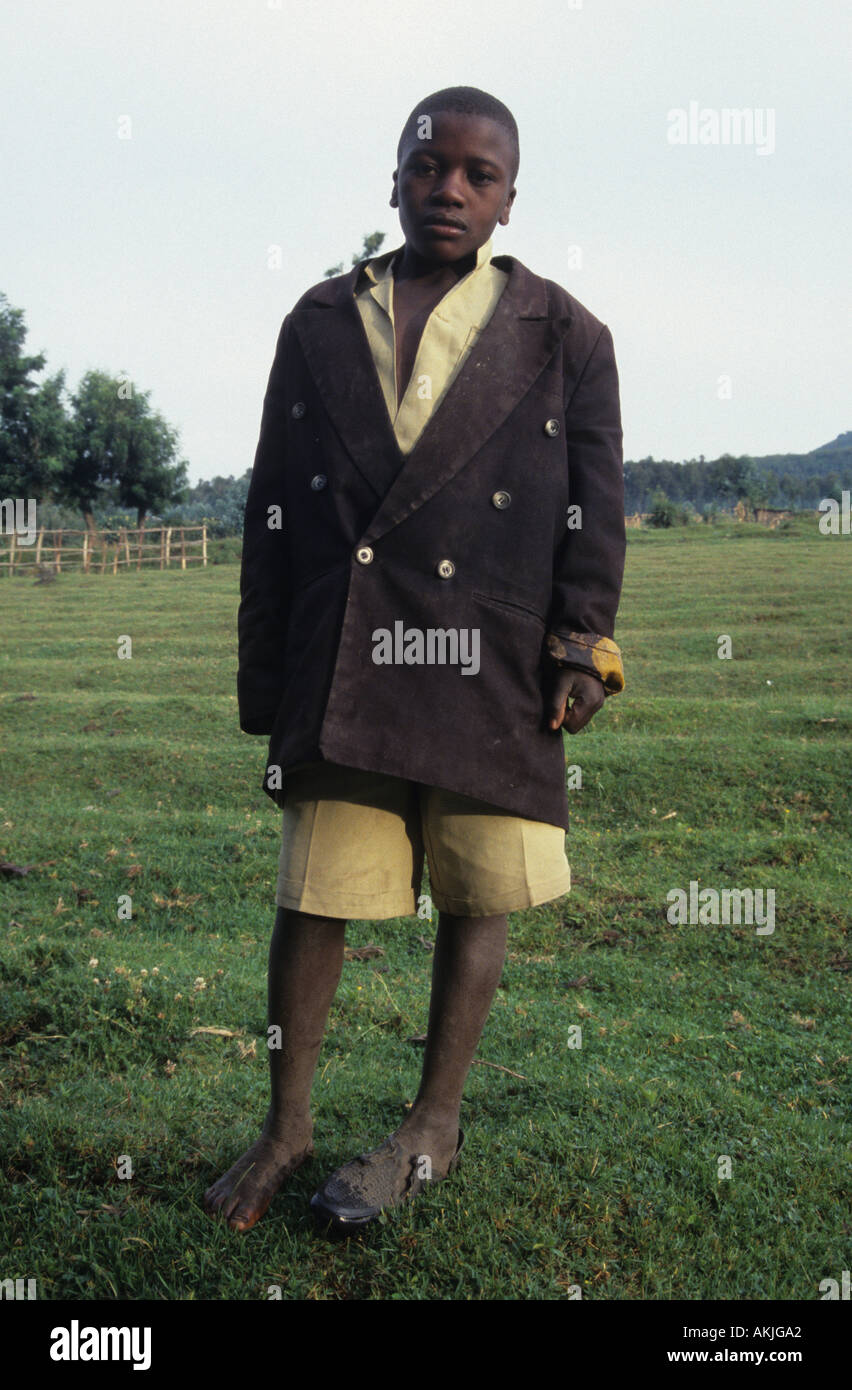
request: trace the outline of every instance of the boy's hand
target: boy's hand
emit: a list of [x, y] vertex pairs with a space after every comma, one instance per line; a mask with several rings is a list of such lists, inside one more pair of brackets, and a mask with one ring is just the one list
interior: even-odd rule
[[[571, 734], [577, 733], [586, 725], [605, 702], [604, 686], [600, 679], [585, 672], [569, 668], [559, 668], [548, 680], [545, 690], [545, 721], [550, 730], [557, 731], [563, 727]], [[573, 701], [569, 709], [568, 699]]]

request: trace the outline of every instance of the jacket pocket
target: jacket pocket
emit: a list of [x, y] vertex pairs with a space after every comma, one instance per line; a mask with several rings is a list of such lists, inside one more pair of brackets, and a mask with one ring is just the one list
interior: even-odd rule
[[515, 599], [508, 599], [474, 591], [471, 596], [479, 602], [520, 617], [533, 620], [541, 627], [542, 631], [546, 630], [546, 620], [531, 606]]

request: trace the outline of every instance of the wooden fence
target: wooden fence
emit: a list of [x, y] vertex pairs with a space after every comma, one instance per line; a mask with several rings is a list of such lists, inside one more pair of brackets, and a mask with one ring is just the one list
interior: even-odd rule
[[16, 531], [0, 532], [0, 575], [35, 573], [42, 575], [73, 571], [88, 573], [117, 573], [120, 568], [139, 569], [145, 566], [163, 569], [175, 567], [186, 569], [189, 564], [207, 564], [207, 525], [196, 526], [169, 526], [135, 529], [120, 527], [113, 531], [96, 532], [63, 528], [50, 530], [40, 527], [33, 544], [23, 544]]

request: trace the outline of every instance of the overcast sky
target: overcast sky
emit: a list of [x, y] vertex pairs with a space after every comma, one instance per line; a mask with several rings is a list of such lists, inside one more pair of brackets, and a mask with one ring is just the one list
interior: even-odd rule
[[[26, 315], [29, 351], [45, 351], [49, 370], [65, 366], [72, 388], [87, 368], [126, 372], [179, 431], [191, 479], [241, 473], [252, 464], [264, 392], [280, 322], [303, 291], [360, 247], [364, 232], [383, 230], [388, 250], [403, 239], [389, 200], [399, 128], [421, 97], [444, 85], [475, 84], [511, 107], [520, 128], [521, 164], [511, 222], [495, 231], [494, 246], [564, 286], [612, 329], [621, 379], [626, 458], [807, 451], [850, 428], [848, 158], [849, 6], [839, 0], [467, 0], [406, 4], [329, 0], [4, 0], [0, 13], [1, 289]], [[750, 112], [752, 143], [722, 143], [725, 109]], [[268, 268], [269, 246], [281, 246], [282, 268]]]

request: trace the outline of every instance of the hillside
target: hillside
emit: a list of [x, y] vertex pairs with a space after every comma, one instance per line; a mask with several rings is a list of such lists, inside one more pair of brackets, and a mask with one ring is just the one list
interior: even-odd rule
[[796, 509], [816, 509], [823, 498], [831, 496], [839, 498], [841, 490], [852, 488], [852, 431], [848, 431], [809, 452], [755, 456], [724, 455], [716, 460], [694, 459], [682, 462], [649, 458], [625, 462], [625, 510], [627, 514], [650, 512], [654, 494], [661, 491], [672, 501], [690, 505], [699, 511], [707, 507], [731, 508], [742, 496], [754, 505]]

